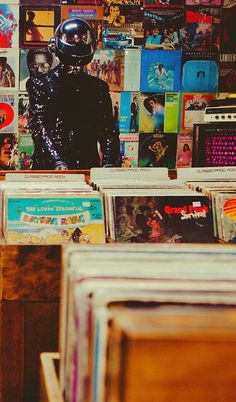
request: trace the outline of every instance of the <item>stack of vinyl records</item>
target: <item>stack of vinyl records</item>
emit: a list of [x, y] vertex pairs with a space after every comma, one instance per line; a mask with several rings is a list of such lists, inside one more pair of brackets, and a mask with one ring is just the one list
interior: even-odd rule
[[199, 401], [203, 402], [224, 401], [228, 402], [234, 400], [236, 375], [236, 274], [235, 270], [236, 250], [234, 246], [227, 245], [150, 245], [111, 244], [106, 246], [98, 245], [69, 245], [64, 247], [63, 260], [61, 321], [59, 342], [61, 355], [60, 372], [60, 384], [66, 402], [82, 402], [161, 401]]
[[212, 205], [214, 237], [222, 241], [227, 242], [236, 243], [236, 168], [220, 168], [220, 171], [212, 169], [209, 171], [208, 169], [204, 169], [196, 175], [194, 173], [194, 168], [190, 169], [186, 169], [185, 172], [179, 172], [179, 175], [183, 180], [185, 176], [185, 181], [189, 188], [195, 191], [196, 190], [208, 197]]
[[113, 170], [113, 177], [93, 177], [92, 184], [103, 195], [106, 232], [107, 237], [116, 242], [143, 243], [209, 243], [214, 242], [212, 219], [211, 205], [208, 197], [193, 191], [189, 189], [183, 181], [166, 179], [159, 174], [156, 178], [148, 169], [143, 178], [141, 173], [141, 176], [139, 180], [132, 174], [124, 172], [122, 177]]
[[236, 243], [236, 179], [235, 181], [223, 182], [217, 181], [219, 182], [204, 181], [206, 182], [189, 182], [189, 186], [196, 189], [202, 193], [208, 196], [211, 201], [212, 205], [214, 228], [214, 234], [218, 239], [223, 241], [228, 242]]
[[104, 221], [102, 201], [98, 193], [92, 190], [91, 186], [85, 183], [83, 174], [82, 180], [80, 180], [79, 175], [68, 175], [68, 181], [56, 180], [54, 176], [52, 182], [47, 174], [47, 182], [42, 180], [42, 176], [38, 181], [33, 174], [31, 180], [21, 181], [6, 181], [1, 184], [3, 219], [2, 222], [3, 238], [9, 244], [62, 244], [70, 242], [87, 243], [105, 243]]

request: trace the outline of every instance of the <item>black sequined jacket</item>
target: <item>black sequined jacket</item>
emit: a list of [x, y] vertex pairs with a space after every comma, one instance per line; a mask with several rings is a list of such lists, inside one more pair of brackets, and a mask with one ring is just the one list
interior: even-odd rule
[[60, 65], [47, 74], [36, 75], [28, 80], [27, 85], [30, 106], [29, 111], [29, 127], [32, 133], [35, 149], [33, 157], [33, 169], [45, 170], [55, 169], [62, 164], [66, 164], [69, 169], [88, 169], [92, 167], [100, 166], [100, 161], [98, 149], [99, 142], [102, 155], [102, 165], [120, 166], [120, 150], [119, 137], [115, 127], [112, 111], [112, 106], [108, 86], [104, 81], [81, 72], [77, 74], [65, 74], [64, 66]]

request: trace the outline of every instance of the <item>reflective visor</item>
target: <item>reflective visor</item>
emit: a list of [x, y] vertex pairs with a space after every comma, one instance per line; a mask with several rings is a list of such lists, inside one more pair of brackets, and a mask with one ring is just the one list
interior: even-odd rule
[[57, 31], [56, 35], [57, 43], [59, 50], [69, 55], [74, 56], [86, 56], [92, 53], [96, 50], [96, 44], [93, 36], [92, 35], [90, 27], [85, 21], [78, 20], [67, 21], [64, 25], [62, 24], [61, 28]]

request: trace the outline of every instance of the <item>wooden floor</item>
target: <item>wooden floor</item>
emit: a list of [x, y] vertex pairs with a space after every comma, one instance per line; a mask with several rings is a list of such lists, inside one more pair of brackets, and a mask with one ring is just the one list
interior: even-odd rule
[[0, 320], [1, 325], [0, 334], [1, 349], [0, 364], [0, 380], [1, 402], [39, 402], [39, 382], [40, 352], [57, 351], [58, 347], [58, 328], [60, 273], [61, 267], [60, 246], [6, 246], [0, 246]]

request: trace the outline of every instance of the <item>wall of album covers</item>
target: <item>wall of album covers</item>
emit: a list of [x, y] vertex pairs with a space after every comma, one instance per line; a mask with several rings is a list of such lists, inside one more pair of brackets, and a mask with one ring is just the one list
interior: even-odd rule
[[[98, 48], [93, 60], [87, 67], [87, 72], [104, 80], [109, 84], [113, 106], [114, 119], [120, 134], [123, 167], [164, 166], [170, 168], [192, 166], [192, 140], [193, 124], [202, 122], [205, 108], [209, 101], [215, 98], [218, 92], [225, 93], [236, 92], [236, 0], [142, 0], [90, 0], [30, 0], [0, 0], [0, 169], [29, 170], [32, 164], [33, 143], [28, 125], [28, 99], [26, 89], [26, 83], [29, 76], [27, 56], [30, 49], [46, 47], [56, 27], [61, 20], [73, 17], [85, 18], [95, 30]], [[28, 59], [30, 70], [46, 73], [57, 64], [58, 60], [39, 54], [36, 61]], [[221, 153], [220, 143], [217, 152]], [[231, 156], [227, 155], [229, 165]]]

